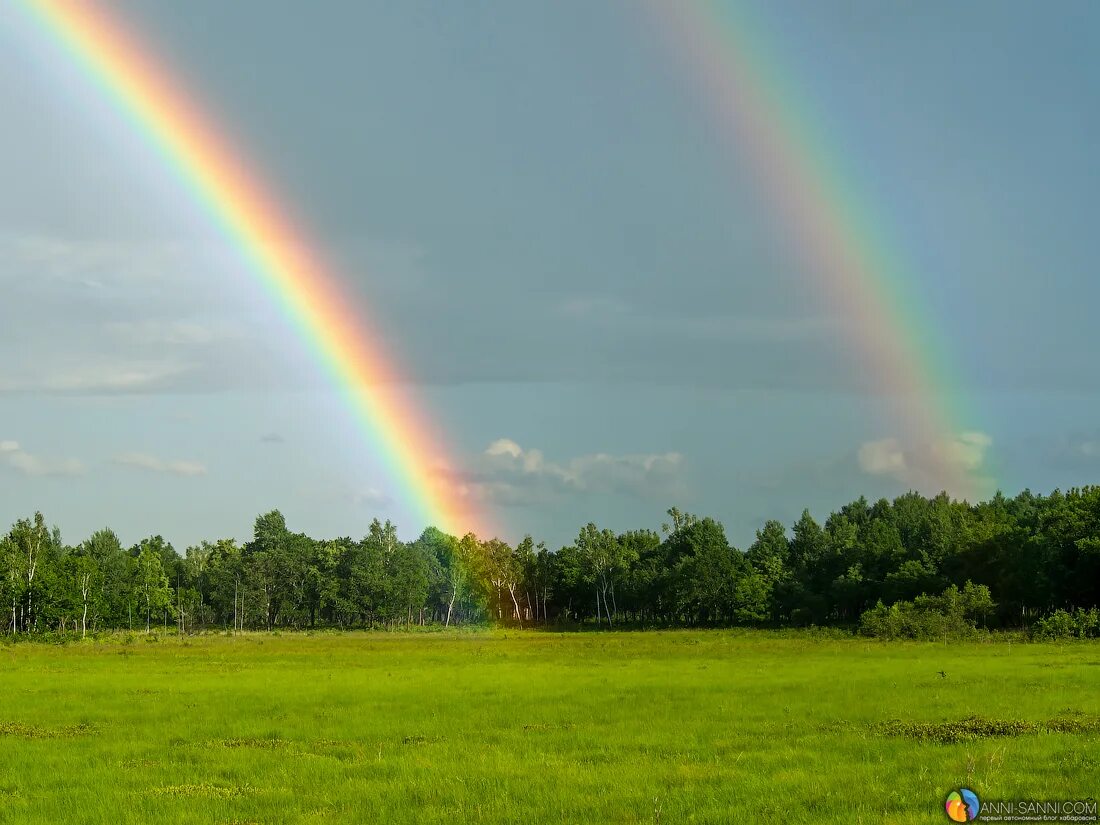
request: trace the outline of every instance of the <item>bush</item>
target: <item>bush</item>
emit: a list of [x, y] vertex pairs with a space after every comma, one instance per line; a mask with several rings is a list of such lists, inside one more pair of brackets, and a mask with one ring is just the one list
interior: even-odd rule
[[1036, 623], [1033, 633], [1037, 638], [1054, 640], [1059, 639], [1082, 638], [1091, 638], [1100, 636], [1100, 612], [1095, 608], [1088, 610], [1077, 609], [1071, 612], [1060, 609], [1041, 619]]
[[953, 584], [939, 596], [919, 595], [911, 601], [899, 601], [887, 607], [881, 601], [860, 616], [860, 632], [868, 636], [890, 639], [932, 639], [973, 635], [996, 607], [988, 588], [968, 581], [961, 591]]

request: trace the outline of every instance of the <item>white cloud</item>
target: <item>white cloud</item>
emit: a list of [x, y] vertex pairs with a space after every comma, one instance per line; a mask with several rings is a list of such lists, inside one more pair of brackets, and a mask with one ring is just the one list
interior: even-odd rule
[[678, 453], [613, 455], [606, 453], [587, 454], [562, 461], [549, 461], [539, 449], [522, 447], [512, 439], [502, 438], [494, 441], [488, 446], [471, 471], [458, 473], [440, 469], [439, 477], [460, 496], [504, 504], [529, 504], [545, 502], [563, 496], [589, 494], [615, 494], [649, 498], [681, 496], [683, 489], [683, 456]]
[[394, 503], [392, 497], [380, 489], [375, 487], [366, 487], [353, 493], [352, 498], [354, 503], [360, 506], [374, 508], [385, 509]]
[[153, 363], [143, 362], [121, 363], [109, 363], [89, 364], [83, 367], [59, 372], [43, 377], [42, 389], [61, 391], [123, 391], [141, 389], [160, 384], [187, 371], [187, 365], [171, 363]]
[[235, 251], [209, 241], [104, 241], [43, 236], [18, 236], [0, 231], [0, 280], [6, 300], [0, 302], [0, 328], [6, 333], [0, 343], [0, 393], [112, 394], [222, 389], [228, 386], [270, 385], [296, 375], [293, 358], [306, 357], [285, 333], [284, 322], [273, 303], [257, 300]]
[[105, 328], [109, 333], [130, 344], [145, 345], [167, 344], [172, 345], [203, 345], [246, 337], [246, 332], [243, 326], [224, 322], [204, 323], [188, 320], [147, 319], [139, 321], [118, 321], [105, 324]]
[[866, 472], [873, 475], [889, 475], [898, 476], [904, 474], [908, 468], [905, 453], [899, 441], [894, 437], [863, 443], [858, 452], [858, 459], [860, 467]]
[[523, 450], [515, 441], [506, 438], [502, 438], [491, 443], [485, 451], [485, 454], [489, 456], [509, 456], [513, 458], [518, 458], [523, 455]]
[[114, 463], [121, 465], [152, 472], [169, 474], [188, 477], [206, 475], [207, 468], [199, 462], [182, 460], [168, 461], [146, 453], [131, 452], [119, 455], [114, 458]]
[[943, 486], [945, 473], [960, 479], [967, 479], [980, 488], [987, 480], [982, 474], [985, 467], [986, 455], [994, 440], [987, 433], [968, 431], [929, 443], [907, 445], [897, 438], [891, 437], [866, 442], [860, 446], [857, 455], [858, 465], [867, 474], [893, 478], [920, 490], [932, 490]]
[[0, 463], [5, 465], [27, 476], [44, 477], [51, 476], [61, 477], [82, 475], [86, 470], [83, 464], [75, 459], [56, 459], [46, 458], [26, 452], [16, 440], [2, 440], [0, 444]]
[[976, 471], [981, 469], [984, 463], [986, 453], [993, 442], [989, 435], [981, 432], [972, 431], [961, 433], [953, 438], [934, 445], [942, 461], [968, 471]]
[[27, 268], [32, 268], [38, 277], [56, 283], [77, 284], [90, 289], [101, 289], [109, 287], [127, 287], [164, 281], [191, 266], [194, 250], [182, 243], [155, 241], [147, 242], [75, 239], [55, 235], [2, 233], [0, 237], [0, 253], [3, 263], [0, 267], [0, 280], [22, 280]]

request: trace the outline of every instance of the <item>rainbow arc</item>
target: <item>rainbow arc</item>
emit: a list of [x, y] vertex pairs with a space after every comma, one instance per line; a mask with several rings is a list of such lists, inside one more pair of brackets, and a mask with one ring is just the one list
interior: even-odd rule
[[373, 327], [344, 290], [316, 247], [292, 224], [278, 200], [241, 153], [234, 150], [196, 102], [120, 22], [91, 0], [25, 0], [25, 5], [88, 77], [156, 150], [247, 263], [249, 271], [259, 281], [344, 396], [358, 424], [404, 490], [404, 499], [423, 522], [460, 535], [467, 530], [485, 531], [486, 525], [470, 504], [441, 479], [436, 468], [450, 462], [439, 431], [411, 403], [380, 389], [406, 376], [382, 341], [368, 333]]

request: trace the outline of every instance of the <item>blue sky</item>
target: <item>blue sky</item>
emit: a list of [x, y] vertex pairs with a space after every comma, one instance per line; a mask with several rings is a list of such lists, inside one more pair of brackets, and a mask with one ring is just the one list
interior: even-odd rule
[[[861, 356], [846, 342], [845, 321], [793, 253], [796, 240], [762, 198], [747, 160], [714, 128], [700, 84], [672, 58], [653, 20], [629, 2], [315, 3], [197, 0], [191, 3], [119, 2], [110, 6], [146, 35], [315, 238], [413, 379], [405, 388], [446, 430], [469, 486], [511, 540], [528, 531], [556, 546], [589, 519], [610, 527], [657, 526], [670, 505], [719, 517], [740, 546], [767, 517], [791, 521], [806, 505], [819, 515], [861, 493], [873, 498], [923, 486], [922, 458], [946, 450], [970, 473], [1012, 492], [1091, 483], [1100, 468], [1096, 250], [1100, 61], [1090, 35], [1100, 22], [1096, 4], [795, 2], [749, 5], [770, 50], [805, 99], [843, 168], [914, 277], [909, 290], [928, 306], [966, 397], [932, 400], [968, 411], [946, 444], [914, 443], [890, 415], [898, 402], [864, 386]], [[11, 5], [0, 18], [0, 446], [0, 523], [42, 509], [71, 542], [106, 524], [129, 542], [158, 531], [181, 548], [202, 538], [248, 535], [255, 514], [279, 506], [292, 526], [315, 535], [362, 535], [373, 516], [393, 518], [407, 537], [420, 531], [407, 501], [302, 344], [163, 161]]]

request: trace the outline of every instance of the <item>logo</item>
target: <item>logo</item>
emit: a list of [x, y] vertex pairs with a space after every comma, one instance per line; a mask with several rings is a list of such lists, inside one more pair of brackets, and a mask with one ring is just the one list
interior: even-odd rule
[[976, 819], [980, 809], [980, 803], [976, 794], [968, 788], [950, 791], [947, 797], [945, 807], [948, 817], [954, 822], [968, 822]]

